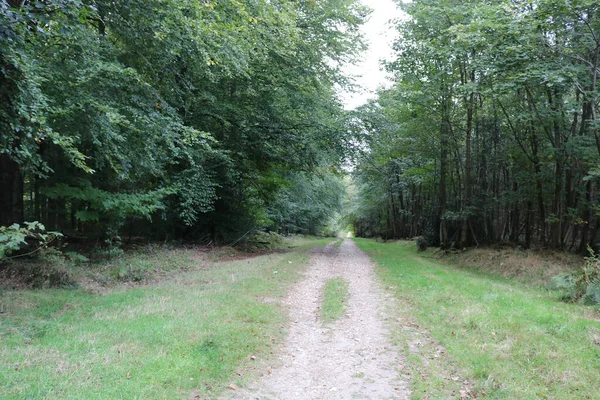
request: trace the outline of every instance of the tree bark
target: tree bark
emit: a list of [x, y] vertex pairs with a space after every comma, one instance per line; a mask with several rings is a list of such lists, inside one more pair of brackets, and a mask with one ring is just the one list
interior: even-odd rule
[[555, 177], [554, 192], [552, 204], [552, 211], [553, 217], [551, 225], [551, 244], [554, 249], [562, 247], [562, 221], [563, 217], [562, 202], [563, 178], [563, 152], [561, 128], [561, 124], [559, 122], [560, 104], [557, 93], [553, 95], [552, 91], [548, 88], [548, 98], [549, 104], [553, 112], [553, 121], [555, 160]]
[[394, 197], [392, 185], [390, 185], [389, 190], [390, 199], [391, 211], [392, 215], [391, 216], [391, 220], [392, 236], [394, 239], [398, 239], [397, 224], [397, 211], [394, 199]]
[[440, 176], [439, 199], [440, 209], [439, 213], [440, 217], [440, 227], [439, 231], [440, 241], [440, 248], [446, 249], [449, 247], [447, 223], [444, 215], [446, 211], [447, 204], [446, 189], [447, 191], [446, 184], [447, 166], [448, 146], [447, 129], [446, 125], [449, 123], [444, 115], [442, 123], [441, 136], [440, 145], [441, 143], [440, 160]]
[[592, 198], [592, 194], [595, 188], [593, 183], [591, 180], [586, 183], [586, 196], [585, 194], [586, 202], [585, 207], [583, 215], [583, 223], [581, 227], [581, 237], [580, 244], [578, 249], [578, 253], [587, 255], [587, 250], [589, 234], [592, 223], [592, 215], [591, 210]]
[[[471, 92], [469, 96], [464, 99], [467, 111], [465, 150], [465, 164], [464, 187], [464, 198], [463, 211], [465, 214], [462, 223], [460, 247], [468, 247], [469, 223], [469, 217], [468, 213], [471, 202], [472, 191], [471, 182], [471, 139], [473, 127], [473, 119], [475, 103], [475, 93]], [[473, 84], [475, 80], [475, 76], [474, 72], [470, 72], [470, 80]], [[466, 77], [467, 73], [465, 66], [464, 75], [464, 83], [468, 82], [467, 81]]]
[[[4, 153], [0, 155], [0, 226], [5, 226], [17, 223], [21, 224], [24, 220], [23, 183], [23, 178], [19, 163], [12, 158], [9, 154]], [[18, 92], [14, 75], [16, 71], [14, 65], [4, 57], [0, 51], [0, 110], [1, 115], [15, 117], [15, 111], [14, 98]], [[20, 136], [14, 132], [10, 122], [3, 118], [0, 122], [0, 146], [10, 151], [19, 146], [20, 142]], [[8, 4], [12, 7], [21, 7], [21, 1], [9, 1]]]
[[19, 164], [13, 160], [6, 154], [0, 154], [0, 226], [7, 226], [15, 223], [22, 224], [24, 220], [23, 183], [23, 178], [21, 173]]

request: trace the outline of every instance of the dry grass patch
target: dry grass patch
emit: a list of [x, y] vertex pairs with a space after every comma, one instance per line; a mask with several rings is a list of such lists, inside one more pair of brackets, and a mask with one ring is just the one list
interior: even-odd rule
[[582, 256], [570, 253], [546, 250], [542, 251], [536, 250], [523, 250], [515, 248], [478, 248], [456, 253], [449, 253], [442, 255], [430, 252], [429, 254], [462, 267], [475, 269], [509, 279], [514, 279], [527, 284], [542, 286], [548, 283], [552, 277], [561, 273], [575, 271], [583, 265], [585, 261]]

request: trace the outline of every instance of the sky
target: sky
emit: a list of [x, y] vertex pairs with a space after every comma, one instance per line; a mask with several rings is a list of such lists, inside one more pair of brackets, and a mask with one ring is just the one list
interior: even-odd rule
[[361, 0], [362, 3], [370, 7], [373, 11], [368, 22], [361, 28], [369, 45], [369, 49], [363, 53], [361, 62], [354, 66], [348, 66], [345, 71], [350, 74], [355, 75], [359, 75], [356, 82], [364, 89], [356, 93], [352, 93], [342, 92], [341, 97], [346, 109], [353, 109], [363, 104], [369, 99], [375, 97], [375, 92], [378, 87], [390, 82], [386, 79], [387, 73], [381, 70], [380, 59], [389, 59], [393, 57], [392, 45], [395, 36], [395, 32], [389, 21], [395, 18], [401, 18], [403, 14], [392, 0]]

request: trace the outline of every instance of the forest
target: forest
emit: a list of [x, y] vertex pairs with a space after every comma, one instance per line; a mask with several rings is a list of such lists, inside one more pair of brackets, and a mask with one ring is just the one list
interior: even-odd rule
[[[338, 399], [426, 399], [549, 400], [598, 399], [600, 365], [600, 1], [593, 0], [0, 0], [0, 399], [256, 399], [307, 400]], [[377, 90], [365, 91], [365, 76], [352, 75], [388, 37], [392, 43], [378, 71], [366, 70], [366, 78], [388, 75]]]
[[332, 235], [348, 223], [357, 237], [419, 238], [429, 245], [458, 248], [508, 242], [522, 246], [573, 250], [584, 254], [600, 240], [600, 136], [598, 75], [600, 71], [600, 5], [591, 0], [500, 0], [488, 1], [422, 0], [397, 4], [407, 16], [394, 22], [397, 33], [392, 59], [384, 64], [394, 83], [381, 89], [376, 97], [355, 110], [345, 110], [339, 90], [352, 90], [354, 80], [342, 68], [360, 59], [365, 44], [359, 28], [368, 19], [369, 9], [356, 0], [233, 0], [229, 1], [193, 0], [5, 0], [0, 3], [0, 227], [36, 221], [71, 238], [118, 245], [124, 237], [228, 243], [255, 231]]
[[398, 35], [394, 59], [385, 66], [394, 76], [394, 86], [380, 92], [377, 99], [357, 110], [352, 122], [365, 151], [357, 159], [355, 201], [352, 218], [357, 236], [380, 236], [385, 238], [422, 237], [423, 243], [447, 248], [511, 242], [526, 248], [535, 247], [573, 250], [587, 254], [588, 246], [597, 246], [600, 230], [598, 180], [600, 173], [599, 70], [600, 40], [600, 5], [595, 1], [528, 0], [524, 1], [468, 1], [424, 0], [400, 4], [409, 17], [397, 23]]
[[369, 10], [354, 0], [309, 1], [203, 0], [4, 0], [0, 4], [0, 227], [29, 222], [27, 233], [42, 227], [68, 236], [69, 241], [88, 240], [116, 246], [125, 238], [140, 237], [156, 240], [186, 239], [222, 243], [233, 241], [256, 229], [287, 233], [328, 234], [332, 219], [339, 212], [344, 191], [340, 171], [348, 130], [348, 116], [335, 92], [351, 83], [341, 72], [341, 66], [356, 58], [363, 46], [358, 30]]

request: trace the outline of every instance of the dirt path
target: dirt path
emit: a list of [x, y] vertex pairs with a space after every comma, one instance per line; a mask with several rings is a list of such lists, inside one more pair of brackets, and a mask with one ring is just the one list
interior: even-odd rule
[[[292, 324], [284, 349], [280, 357], [282, 366], [277, 368], [247, 389], [229, 393], [232, 399], [284, 400], [289, 399], [409, 399], [409, 393], [406, 382], [401, 381], [399, 377], [403, 362], [397, 357], [398, 352], [389, 343], [387, 330], [384, 325], [386, 298], [374, 275], [372, 262], [355, 244], [352, 240], [346, 239], [338, 249], [330, 245], [313, 256], [312, 263], [304, 278], [293, 290], [286, 301], [289, 307]], [[340, 320], [324, 327], [319, 318], [322, 290], [327, 280], [338, 276], [349, 282], [349, 299], [346, 315]]]

